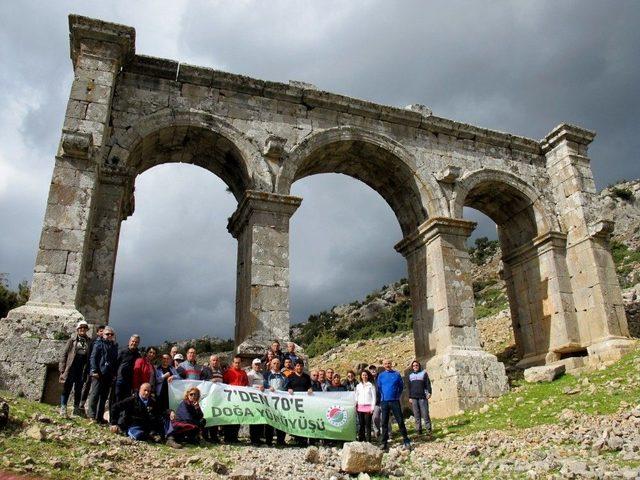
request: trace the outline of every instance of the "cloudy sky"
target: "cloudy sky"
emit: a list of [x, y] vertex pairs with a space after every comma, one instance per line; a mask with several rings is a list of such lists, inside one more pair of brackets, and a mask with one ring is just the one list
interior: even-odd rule
[[[2, 2], [0, 6], [0, 212], [0, 272], [7, 273], [11, 285], [31, 277], [54, 159], [72, 76], [69, 56], [67, 14], [76, 13], [136, 27], [136, 52], [276, 81], [302, 80], [327, 90], [394, 106], [421, 103], [430, 106], [436, 115], [539, 139], [560, 122], [574, 123], [599, 132], [589, 154], [599, 189], [618, 179], [640, 177], [640, 88], [640, 2], [634, 1], [399, 1], [224, 1], [155, 1], [43, 2], [41, 1]], [[235, 210], [235, 201], [219, 178], [191, 165], [163, 165], [140, 175], [136, 185], [136, 212], [122, 226], [110, 323], [124, 336], [136, 331], [143, 335], [143, 343], [208, 334], [229, 337], [233, 334], [236, 242], [226, 231], [226, 218]], [[336, 175], [319, 175], [296, 182], [292, 193], [305, 198], [291, 225], [291, 282], [292, 322], [300, 322], [313, 313], [359, 298], [375, 288], [406, 275], [404, 259], [392, 249], [402, 234], [392, 211], [378, 194], [352, 178]], [[494, 227], [475, 212], [468, 212], [470, 219], [482, 220], [477, 234], [494, 235]]]

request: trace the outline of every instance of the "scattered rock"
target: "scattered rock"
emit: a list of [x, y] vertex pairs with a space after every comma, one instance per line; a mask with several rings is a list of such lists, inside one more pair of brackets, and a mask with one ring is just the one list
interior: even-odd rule
[[252, 467], [247, 467], [241, 466], [234, 469], [229, 475], [229, 480], [256, 480], [256, 469]]
[[524, 370], [524, 377], [525, 381], [530, 383], [543, 382], [550, 382], [565, 373], [566, 366], [562, 365], [543, 365], [545, 366], [531, 367]]
[[305, 461], [309, 463], [319, 463], [320, 459], [320, 453], [318, 448], [314, 446], [311, 446], [306, 449], [305, 454]]
[[42, 428], [37, 425], [33, 425], [27, 429], [25, 433], [27, 437], [31, 438], [38, 441], [42, 441], [45, 440], [46, 436], [45, 432]]
[[382, 461], [383, 453], [381, 449], [369, 443], [363, 442], [349, 442], [344, 444], [341, 457], [341, 470], [348, 473], [353, 474], [364, 472], [367, 473], [376, 473], [382, 471]]

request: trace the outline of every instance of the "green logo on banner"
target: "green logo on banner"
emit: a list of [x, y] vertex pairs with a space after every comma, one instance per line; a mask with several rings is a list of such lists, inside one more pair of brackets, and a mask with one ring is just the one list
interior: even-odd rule
[[348, 413], [344, 408], [338, 405], [333, 405], [327, 409], [326, 417], [329, 423], [335, 427], [340, 427], [344, 426], [347, 422], [349, 418]]

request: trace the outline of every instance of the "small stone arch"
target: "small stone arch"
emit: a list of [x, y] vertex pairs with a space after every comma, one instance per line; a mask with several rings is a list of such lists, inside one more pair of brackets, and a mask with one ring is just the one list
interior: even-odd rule
[[[417, 163], [414, 156], [399, 143], [383, 135], [352, 126], [340, 126], [312, 135], [296, 146], [289, 152], [276, 184], [276, 192], [282, 194], [289, 194], [292, 184], [297, 180], [314, 174], [325, 173], [342, 173], [362, 181], [378, 192], [384, 198], [394, 211], [405, 236], [431, 216], [448, 216], [449, 209], [446, 199], [436, 180], [431, 175], [426, 178], [419, 176]], [[330, 161], [329, 156], [340, 157], [336, 160]]]
[[[221, 177], [239, 202], [247, 190], [274, 191], [271, 173], [257, 145], [239, 130], [223, 119], [212, 114], [199, 111], [182, 111], [174, 109], [166, 109], [150, 115], [145, 116], [125, 130], [116, 133], [110, 141], [109, 147], [105, 151], [101, 162], [106, 171], [115, 170], [124, 171], [134, 176], [158, 164], [175, 162], [190, 163], [198, 165]], [[145, 151], [164, 157], [158, 161], [146, 161], [140, 158]], [[216, 154], [216, 150], [224, 157], [218, 166], [204, 160]], [[194, 152], [184, 152], [190, 137]], [[173, 152], [168, 147], [163, 151], [154, 151], [164, 145], [171, 145]]]

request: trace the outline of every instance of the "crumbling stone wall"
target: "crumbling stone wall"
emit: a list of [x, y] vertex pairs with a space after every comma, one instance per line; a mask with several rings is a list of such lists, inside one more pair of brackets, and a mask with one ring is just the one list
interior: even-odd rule
[[[493, 218], [498, 226], [517, 342], [526, 364], [549, 363], [586, 349], [597, 359], [615, 358], [629, 346], [628, 333], [606, 239], [611, 227], [598, 219], [592, 206], [594, 189], [586, 148], [595, 134], [575, 126], [559, 125], [542, 141], [484, 129], [435, 116], [420, 104], [399, 109], [325, 92], [303, 82], [276, 83], [136, 54], [133, 28], [72, 15], [69, 19], [72, 57], [75, 74], [55, 166], [29, 304], [13, 311], [0, 326], [0, 385], [41, 399], [63, 338], [82, 317], [94, 325], [108, 322], [120, 223], [133, 213], [135, 176], [164, 162], [195, 163], [223, 179], [240, 204], [229, 222], [229, 231], [238, 241], [235, 347], [241, 354], [252, 355], [274, 337], [287, 340], [289, 328], [289, 220], [303, 199], [289, 195], [293, 181], [319, 173], [343, 173], [370, 185], [387, 201], [396, 215], [404, 237], [395, 248], [406, 257], [413, 300], [416, 355], [428, 364], [436, 387], [432, 412], [439, 417], [486, 401], [506, 391], [505, 367], [480, 347], [474, 318], [469, 259], [464, 243], [476, 225], [461, 218], [464, 206], [473, 206]], [[23, 346], [28, 354], [15, 356], [15, 345]]]

